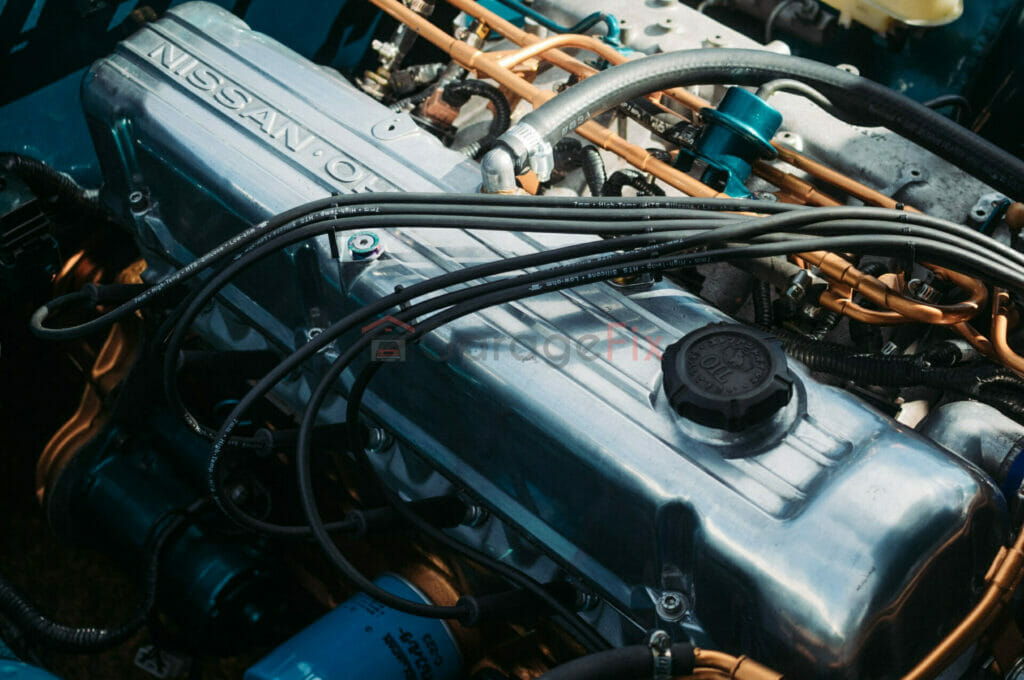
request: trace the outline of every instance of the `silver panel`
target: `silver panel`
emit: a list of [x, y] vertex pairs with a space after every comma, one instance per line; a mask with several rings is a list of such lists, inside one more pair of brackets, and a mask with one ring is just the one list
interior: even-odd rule
[[[776, 420], [751, 432], [728, 437], [693, 425], [671, 412], [662, 394], [658, 351], [690, 331], [728, 318], [691, 294], [666, 283], [630, 292], [599, 284], [492, 309], [447, 327], [410, 350], [406, 363], [382, 369], [368, 403], [374, 416], [419, 457], [389, 452], [379, 459], [400, 488], [417, 495], [446, 486], [435, 469], [484, 502], [500, 518], [461, 535], [542, 577], [558, 566], [605, 598], [594, 618], [621, 621], [625, 640], [658, 623], [653, 600], [666, 589], [683, 593], [689, 606], [664, 627], [708, 634], [717, 647], [749, 654], [802, 678], [883, 676], [908, 665], [940, 636], [934, 621], [952, 621], [972, 600], [964, 574], [982, 572], [993, 555], [1004, 511], [994, 488], [974, 468], [868, 408], [846, 393], [819, 385], [798, 365], [799, 394]], [[83, 97], [107, 178], [106, 199], [133, 223], [152, 262], [170, 266], [227, 237], [245, 221], [256, 221], [335, 189], [474, 190], [479, 170], [415, 129], [388, 138], [388, 111], [210, 4], [190, 2], [132, 37], [90, 71]], [[570, 239], [527, 235], [402, 229], [383, 232], [386, 256], [370, 263], [336, 262], [325, 237], [314, 248], [327, 294], [322, 307], [330, 318], [403, 285], [473, 262], [550, 247]], [[215, 346], [291, 348], [309, 327], [290, 255], [283, 255], [229, 292], [205, 320], [204, 333]], [[299, 409], [321, 364], [280, 386], [279, 397]], [[336, 155], [364, 174], [357, 183], [331, 177], [320, 162]], [[163, 62], [169, 44], [198, 63], [185, 75]], [[290, 149], [287, 132], [262, 129], [268, 110], [298, 127]], [[150, 193], [149, 208], [131, 213], [125, 197], [133, 189]], [[236, 90], [251, 95], [243, 109], [224, 105]]]

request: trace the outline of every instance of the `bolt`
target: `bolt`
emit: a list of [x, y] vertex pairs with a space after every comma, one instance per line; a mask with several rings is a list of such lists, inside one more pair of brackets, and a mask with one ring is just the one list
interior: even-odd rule
[[838, 69], [854, 75], [860, 75], [860, 71], [856, 66], [849, 64], [840, 64], [836, 66]]
[[145, 212], [149, 206], [149, 202], [146, 194], [141, 191], [134, 191], [129, 194], [128, 199], [130, 210], [134, 213], [139, 214]]
[[476, 505], [471, 505], [467, 507], [466, 513], [461, 523], [465, 526], [472, 527], [478, 527], [485, 523], [489, 518], [489, 513], [486, 509]]
[[666, 591], [660, 596], [658, 604], [664, 615], [671, 617], [676, 616], [684, 612], [686, 602], [684, 597], [681, 593], [674, 591]]
[[393, 439], [388, 432], [381, 428], [372, 428], [369, 434], [367, 445], [367, 450], [372, 453], [379, 453], [385, 451], [391, 447]]
[[367, 231], [356, 233], [350, 237], [347, 243], [347, 247], [353, 259], [357, 261], [368, 261], [376, 258], [382, 253], [383, 249], [379, 236], [372, 232]]
[[600, 599], [595, 594], [577, 591], [575, 606], [577, 612], [591, 611], [597, 607], [600, 603]]

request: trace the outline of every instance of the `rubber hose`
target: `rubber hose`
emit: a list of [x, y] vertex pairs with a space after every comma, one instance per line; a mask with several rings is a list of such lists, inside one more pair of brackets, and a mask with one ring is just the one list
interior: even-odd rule
[[[881, 326], [869, 324], [851, 319], [849, 323], [849, 332], [851, 340], [855, 346], [863, 348], [862, 352], [876, 352], [880, 350], [884, 341]], [[870, 262], [859, 268], [866, 275], [878, 277], [887, 271], [887, 267], [880, 262]], [[861, 302], [863, 299], [858, 295], [854, 298]]]
[[57, 623], [45, 616], [10, 582], [0, 575], [0, 613], [23, 631], [26, 636], [58, 651], [73, 653], [99, 652], [117, 646], [135, 635], [145, 624], [155, 603], [160, 555], [169, 538], [186, 525], [188, 520], [186, 514], [173, 518], [157, 536], [150, 551], [147, 569], [142, 588], [143, 597], [134, 614], [128, 621], [115, 627], [84, 626], [78, 627]]
[[807, 336], [809, 340], [822, 341], [838, 324], [843, 315], [834, 311], [822, 309], [822, 313]]
[[597, 148], [591, 145], [587, 145], [580, 150], [580, 163], [589, 189], [592, 196], [602, 196], [607, 179], [605, 164], [601, 155]]
[[40, 198], [56, 197], [68, 210], [88, 219], [107, 222], [109, 217], [96, 196], [78, 184], [69, 176], [56, 170], [40, 160], [12, 152], [2, 152], [0, 156], [0, 167], [17, 175]]
[[450, 83], [443, 88], [442, 95], [443, 100], [453, 107], [460, 108], [473, 96], [479, 96], [488, 100], [493, 106], [493, 116], [487, 133], [481, 140], [461, 147], [459, 151], [470, 157], [474, 157], [482, 151], [489, 149], [496, 139], [511, 126], [511, 107], [507, 99], [499, 89], [488, 83], [478, 80], [465, 80]]
[[[653, 676], [653, 657], [651, 649], [645, 645], [635, 645], [608, 650], [581, 657], [558, 666], [541, 676], [540, 680], [631, 680]], [[694, 649], [692, 645], [684, 643], [676, 643], [671, 646], [672, 668], [672, 676], [686, 676], [692, 674], [695, 664]]]
[[752, 301], [754, 312], [754, 320], [757, 325], [767, 327], [771, 327], [774, 322], [774, 315], [772, 307], [771, 290], [771, 285], [764, 281], [758, 281], [755, 286], [752, 293]]
[[[787, 354], [814, 371], [828, 374], [864, 385], [887, 387], [906, 387], [919, 385], [952, 390], [974, 397], [981, 397], [985, 387], [997, 383], [1024, 387], [1024, 383], [1008, 369], [987, 362], [954, 366], [933, 365], [922, 355], [872, 355], [851, 353], [850, 348], [833, 343], [809, 340], [799, 335], [775, 328], [761, 328], [779, 337]], [[937, 355], [931, 355], [930, 359], [938, 363], [946, 361]]]
[[606, 181], [602, 189], [601, 196], [621, 197], [624, 186], [628, 185], [634, 188], [639, 196], [665, 196], [664, 191], [653, 182], [648, 182], [641, 173], [632, 169], [624, 169], [614, 172]]
[[767, 81], [789, 78], [803, 82], [820, 91], [838, 108], [886, 127], [963, 169], [1000, 191], [1018, 200], [1024, 199], [1024, 162], [971, 132], [953, 121], [885, 86], [831, 66], [807, 59], [757, 50], [717, 49], [677, 51], [645, 57], [609, 68], [585, 79], [523, 117], [520, 124], [532, 127], [549, 143], [553, 143], [589, 119], [623, 102], [649, 93], [674, 87], [721, 83], [758, 87]]

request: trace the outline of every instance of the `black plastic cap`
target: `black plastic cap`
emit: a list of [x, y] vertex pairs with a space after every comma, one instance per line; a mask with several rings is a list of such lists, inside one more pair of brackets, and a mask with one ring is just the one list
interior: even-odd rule
[[789, 402], [793, 389], [793, 378], [780, 342], [772, 335], [737, 324], [720, 323], [692, 332], [667, 348], [662, 357], [665, 393], [673, 409], [682, 416], [699, 424], [729, 431], [740, 431], [767, 420]]

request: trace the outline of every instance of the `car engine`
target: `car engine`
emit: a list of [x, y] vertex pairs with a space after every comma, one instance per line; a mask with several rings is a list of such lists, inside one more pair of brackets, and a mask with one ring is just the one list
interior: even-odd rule
[[[74, 3], [55, 12], [42, 2], [0, 4], [0, 25], [12, 25], [0, 123], [0, 262], [3, 271], [6, 469], [11, 537], [0, 565], [0, 674], [15, 677], [219, 677], [251, 680], [641, 679], [1024, 678], [1019, 584], [1024, 574], [1024, 249], [1024, 137], [1016, 120], [1023, 2], [795, 0], [354, 0], [339, 2]], [[68, 41], [63, 68], [39, 57], [56, 37]]]

